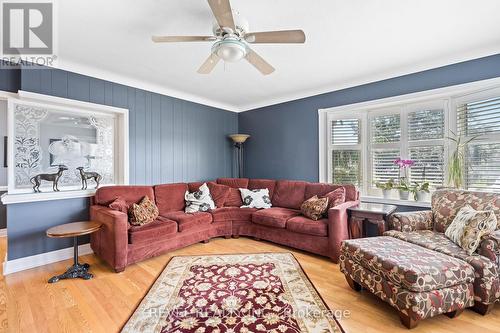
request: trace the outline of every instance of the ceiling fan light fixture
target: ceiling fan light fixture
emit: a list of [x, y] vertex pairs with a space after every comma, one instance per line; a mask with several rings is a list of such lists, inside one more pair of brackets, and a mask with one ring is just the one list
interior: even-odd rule
[[242, 42], [236, 39], [226, 39], [216, 43], [213, 47], [212, 52], [222, 59], [227, 62], [236, 62], [242, 59], [246, 56], [247, 52], [247, 46]]

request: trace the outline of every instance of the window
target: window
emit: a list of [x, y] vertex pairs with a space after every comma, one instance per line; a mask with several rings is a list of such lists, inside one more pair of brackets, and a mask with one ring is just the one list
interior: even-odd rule
[[[465, 98], [466, 101], [457, 103], [457, 131], [465, 141], [472, 139], [465, 149], [466, 162], [465, 175], [465, 187], [473, 190], [500, 191], [500, 91], [497, 90], [475, 95], [470, 95]], [[497, 96], [492, 98], [481, 98], [488, 95]]]
[[370, 143], [368, 147], [371, 163], [368, 175], [370, 182], [366, 193], [372, 195], [380, 195], [380, 190], [376, 189], [375, 183], [384, 183], [392, 179], [396, 184], [400, 176], [400, 169], [393, 163], [397, 158], [406, 159], [412, 159], [415, 163], [408, 173], [408, 180], [411, 184], [427, 182], [433, 187], [442, 186], [444, 179], [444, 165], [443, 161], [444, 151], [444, 130], [445, 112], [442, 101], [432, 101], [424, 103], [397, 106], [392, 108], [368, 111], [368, 116], [370, 120]]
[[410, 179], [411, 183], [416, 183], [428, 182], [432, 189], [444, 185], [444, 176], [445, 172], [444, 165], [445, 143], [445, 111], [442, 101], [432, 102], [408, 106], [407, 124], [408, 136], [408, 152], [407, 157], [415, 162], [414, 166], [410, 170]]
[[323, 155], [327, 151], [320, 147], [320, 180], [336, 183], [353, 183], [359, 186], [363, 196], [381, 196], [381, 191], [375, 187], [375, 183], [399, 179], [399, 168], [393, 164], [395, 159], [412, 159], [414, 163], [407, 175], [411, 184], [429, 182], [431, 190], [448, 185], [448, 163], [455, 148], [453, 142], [447, 139], [455, 133], [460, 136], [463, 143], [472, 140], [462, 148], [465, 158], [464, 173], [464, 188], [471, 190], [490, 191], [500, 191], [500, 87], [471, 93], [480, 83], [475, 83], [466, 86], [443, 88], [426, 94], [420, 93], [378, 101], [340, 107], [330, 110], [320, 111], [320, 140], [328, 134], [327, 155]]
[[329, 160], [331, 172], [329, 178], [330, 182], [337, 183], [350, 183], [355, 184], [360, 187], [362, 186], [361, 164], [362, 160], [361, 135], [361, 119], [357, 118], [347, 118], [343, 119], [330, 119], [330, 137], [329, 144], [330, 158]]

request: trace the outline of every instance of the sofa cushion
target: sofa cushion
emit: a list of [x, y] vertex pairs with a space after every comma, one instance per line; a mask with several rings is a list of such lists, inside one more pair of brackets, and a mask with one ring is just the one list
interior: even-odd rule
[[178, 224], [178, 231], [181, 232], [194, 229], [201, 226], [206, 226], [212, 222], [212, 216], [210, 213], [202, 212], [190, 213], [186, 213], [182, 211], [175, 212], [168, 212], [162, 215], [164, 217], [176, 221]]
[[239, 188], [248, 188], [249, 180], [248, 178], [218, 178], [216, 183], [228, 186], [232, 188], [238, 189]]
[[258, 224], [272, 227], [281, 228], [285, 228], [286, 226], [287, 220], [291, 218], [300, 214], [300, 211], [295, 210], [286, 208], [278, 207], [274, 207], [268, 209], [260, 210], [252, 214], [252, 222]]
[[271, 200], [269, 195], [269, 191], [267, 188], [261, 189], [256, 189], [252, 190], [240, 188], [243, 204], [240, 208], [255, 208], [262, 209], [271, 208]]
[[212, 210], [216, 208], [215, 204], [212, 198], [207, 184], [205, 182], [197, 191], [193, 192], [185, 192], [185, 205], [186, 203], [185, 211], [186, 213], [205, 212]]
[[157, 207], [153, 201], [146, 195], [140, 202], [139, 204], [134, 203], [130, 206], [129, 211], [129, 223], [132, 225], [139, 226], [151, 223], [159, 216], [159, 211]]
[[117, 198], [111, 203], [107, 206], [113, 210], [120, 211], [120, 212], [128, 214], [129, 206], [126, 202], [125, 200], [120, 197], [118, 198]]
[[323, 196], [327, 193], [344, 186], [345, 192], [345, 201], [354, 201], [358, 200], [358, 192], [355, 186], [350, 184], [338, 185], [334, 184], [320, 183], [308, 183], [306, 187], [305, 194], [305, 200], [315, 195], [319, 197]]
[[185, 206], [185, 202], [184, 197], [186, 191], [188, 187], [186, 183], [177, 183], [175, 184], [170, 184], [158, 185], [154, 186], [154, 191], [156, 199], [156, 202], [160, 212], [160, 215], [167, 212], [183, 210]]
[[257, 189], [263, 189], [267, 188], [269, 191], [269, 197], [272, 198], [275, 190], [276, 182], [275, 180], [265, 179], [249, 179], [248, 188], [252, 190]]
[[329, 203], [329, 199], [325, 197], [326, 198], [319, 198], [316, 195], [303, 202], [300, 209], [302, 214], [306, 217], [315, 221], [320, 219], [326, 212], [328, 208]]
[[433, 192], [431, 202], [434, 221], [434, 229], [439, 232], [444, 232], [454, 219], [460, 209], [466, 205], [470, 206], [476, 210], [486, 211], [487, 210], [492, 210], [496, 216], [497, 219], [500, 223], [500, 195], [497, 193], [475, 192], [456, 190], [441, 190]]
[[403, 288], [415, 292], [431, 291], [474, 282], [474, 271], [472, 266], [463, 261], [441, 253], [437, 252], [391, 237], [382, 236], [376, 237], [345, 240], [342, 245], [342, 255], [347, 257], [361, 265], [366, 269]]
[[277, 182], [274, 194], [272, 198], [272, 205], [276, 207], [281, 207], [295, 209], [300, 209], [301, 204], [304, 202], [305, 190], [307, 183], [303, 181], [299, 181], [279, 180]]
[[[207, 184], [212, 198], [217, 208], [223, 207], [230, 193], [231, 188], [228, 186], [220, 184], [213, 182], [208, 182]], [[202, 182], [188, 183], [188, 188], [189, 192], [193, 192], [198, 191], [200, 187], [205, 183]]]
[[479, 246], [483, 236], [497, 230], [497, 220], [493, 211], [477, 211], [466, 204], [458, 213], [453, 221], [446, 230], [445, 235], [456, 244], [465, 250], [470, 255], [475, 252]]
[[228, 197], [226, 199], [224, 206], [227, 207], [240, 207], [244, 204], [243, 203], [241, 196], [240, 189], [230, 188]]
[[259, 210], [255, 208], [250, 208], [228, 207], [221, 207], [223, 208], [218, 208], [212, 211], [211, 212], [214, 222], [233, 221], [251, 221], [251, 217], [253, 213]]
[[129, 243], [133, 244], [140, 243], [144, 243], [153, 242], [161, 239], [164, 235], [177, 233], [178, 227], [177, 223], [175, 221], [159, 216], [156, 220], [151, 223], [145, 225], [139, 226], [133, 226], [129, 228]]
[[328, 210], [341, 204], [345, 202], [345, 189], [344, 187], [340, 187], [324, 195], [326, 196], [324, 197], [328, 198]]
[[152, 186], [128, 186], [109, 186], [98, 188], [95, 194], [95, 204], [108, 206], [111, 203], [117, 198], [121, 198], [130, 206], [131, 204], [140, 202], [145, 196], [149, 197], [153, 201], [155, 200], [154, 191]]
[[328, 219], [324, 218], [316, 221], [310, 219], [304, 216], [297, 216], [289, 219], [286, 223], [286, 229], [294, 232], [303, 234], [326, 237], [328, 234]]

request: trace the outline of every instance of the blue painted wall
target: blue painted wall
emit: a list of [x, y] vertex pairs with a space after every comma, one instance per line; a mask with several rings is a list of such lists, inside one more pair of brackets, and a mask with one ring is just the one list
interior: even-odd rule
[[473, 60], [412, 74], [302, 99], [245, 112], [239, 114], [239, 128], [242, 133], [251, 134], [251, 138], [245, 145], [245, 176], [252, 178], [279, 178], [318, 181], [318, 109], [327, 108], [372, 100], [433, 89], [496, 77], [500, 77], [500, 54], [492, 56]]
[[20, 87], [20, 78], [21, 80], [20, 70], [19, 66], [16, 67], [11, 64], [4, 61], [0, 60], [0, 90], [12, 92], [17, 92]]
[[[227, 135], [238, 131], [238, 115], [234, 113], [98, 79], [57, 69], [22, 66], [19, 72], [20, 80], [13, 78], [4, 71], [0, 72], [0, 77], [7, 87], [17, 88], [12, 82], [19, 82], [20, 89], [27, 91], [71, 99], [120, 107], [129, 109], [130, 163], [130, 184], [151, 184], [205, 180], [233, 176], [234, 152]], [[7, 209], [8, 247], [8, 256], [9, 260], [51, 251], [71, 246], [71, 240], [49, 239], [44, 235], [47, 227], [88, 218], [88, 199], [72, 199], [25, 204], [10, 204]]]

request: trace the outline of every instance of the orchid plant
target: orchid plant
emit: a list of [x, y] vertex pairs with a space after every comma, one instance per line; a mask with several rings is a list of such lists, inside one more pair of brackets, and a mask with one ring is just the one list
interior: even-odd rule
[[409, 159], [405, 160], [400, 158], [397, 158], [394, 162], [395, 165], [398, 166], [399, 170], [399, 185], [396, 187], [400, 190], [409, 192], [410, 190], [410, 185], [408, 181], [408, 169], [412, 167], [415, 163], [413, 160]]

